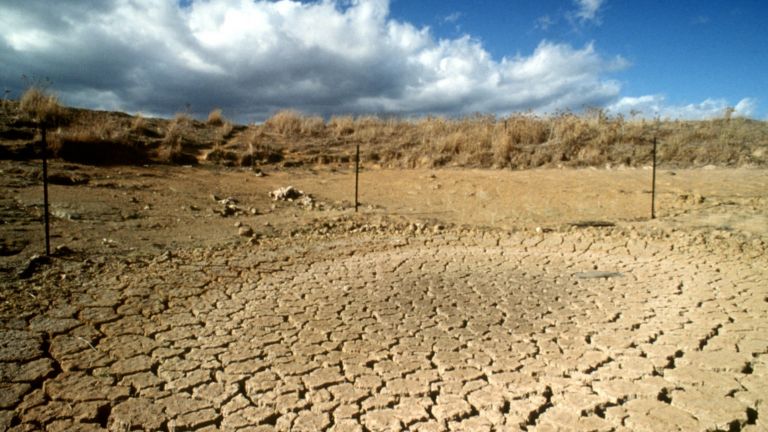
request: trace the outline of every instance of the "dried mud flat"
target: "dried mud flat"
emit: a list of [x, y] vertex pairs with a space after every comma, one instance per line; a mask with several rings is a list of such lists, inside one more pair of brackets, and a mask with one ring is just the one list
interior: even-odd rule
[[[728, 430], [755, 431], [768, 429], [768, 260], [766, 256], [766, 171], [726, 170], [663, 172], [658, 221], [643, 220], [647, 195], [637, 186], [647, 171], [534, 171], [526, 173], [370, 171], [363, 183], [363, 211], [357, 216], [342, 200], [349, 189], [349, 173], [288, 172], [255, 179], [251, 173], [177, 169], [131, 168], [119, 173], [101, 168], [69, 167], [89, 182], [52, 188], [52, 196], [68, 214], [56, 219], [54, 243], [69, 247], [25, 280], [14, 276], [36, 241], [34, 166], [6, 164], [4, 168], [4, 239], [23, 251], [4, 258], [2, 319], [0, 323], [0, 428], [11, 430], [462, 430]], [[314, 194], [320, 210], [299, 209], [295, 203], [278, 203], [273, 209], [266, 192], [289, 181]], [[237, 197], [234, 214], [226, 215], [209, 194]], [[575, 227], [570, 222], [593, 218], [592, 210], [616, 225]], [[598, 185], [605, 188], [600, 209], [583, 199]], [[532, 181], [543, 199], [525, 201]]]

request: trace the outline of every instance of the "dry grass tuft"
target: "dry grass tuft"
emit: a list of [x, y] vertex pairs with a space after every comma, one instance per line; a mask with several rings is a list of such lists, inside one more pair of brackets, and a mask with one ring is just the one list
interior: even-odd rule
[[339, 137], [344, 136], [350, 135], [355, 132], [355, 122], [353, 116], [332, 116], [329, 122], [329, 126], [333, 132], [335, 136]]
[[20, 101], [20, 107], [22, 111], [34, 121], [43, 125], [52, 125], [61, 119], [63, 111], [56, 96], [51, 94], [41, 87], [32, 86], [24, 93]]
[[131, 123], [131, 130], [135, 132], [139, 132], [143, 131], [146, 127], [146, 121], [142, 115], [141, 113], [137, 113], [134, 117], [132, 122]]
[[302, 129], [303, 117], [299, 112], [292, 110], [283, 110], [276, 113], [265, 122], [265, 127], [271, 131], [286, 136], [290, 136], [299, 135]]
[[221, 108], [216, 108], [210, 112], [207, 118], [206, 123], [211, 126], [222, 126], [226, 121], [223, 116]]
[[185, 137], [185, 132], [191, 125], [193, 121], [189, 115], [184, 113], [179, 113], [169, 122], [163, 139], [155, 153], [155, 160], [162, 163], [193, 164], [197, 162], [196, 158], [188, 154], [184, 153]]

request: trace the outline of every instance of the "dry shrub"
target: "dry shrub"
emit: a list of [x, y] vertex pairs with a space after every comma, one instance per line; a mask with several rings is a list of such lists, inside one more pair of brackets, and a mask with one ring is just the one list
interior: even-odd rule
[[219, 132], [222, 138], [222, 139], [226, 139], [230, 137], [234, 129], [234, 127], [232, 123], [228, 121], [224, 121], [221, 126]]
[[44, 125], [51, 125], [62, 119], [63, 114], [63, 110], [59, 103], [58, 99], [55, 95], [51, 94], [41, 87], [33, 86], [25, 91], [20, 101], [20, 109], [34, 121]]
[[513, 139], [511, 135], [507, 133], [497, 133], [494, 134], [491, 146], [493, 157], [493, 164], [497, 167], [505, 167], [510, 164], [512, 157], [512, 153], [514, 148]]
[[308, 117], [302, 117], [301, 121], [300, 130], [301, 135], [306, 136], [318, 136], [322, 134], [325, 130], [325, 123], [322, 117], [318, 116], [312, 116]]
[[353, 116], [332, 116], [330, 119], [328, 124], [331, 129], [336, 137], [347, 136], [353, 134], [355, 131], [355, 122]]
[[325, 123], [321, 116], [304, 116], [298, 112], [293, 110], [281, 110], [271, 117], [265, 123], [265, 127], [269, 130], [285, 136], [320, 136], [325, 130]]
[[197, 158], [193, 155], [184, 152], [184, 145], [187, 140], [185, 136], [185, 130], [190, 127], [193, 121], [191, 117], [185, 113], [179, 113], [168, 124], [165, 135], [155, 153], [155, 157], [157, 161], [162, 163], [185, 164], [197, 164]]
[[[485, 116], [474, 116], [474, 117], [456, 120], [449, 120], [438, 117], [433, 117], [417, 120], [413, 125], [413, 137], [401, 142], [416, 142], [421, 149], [422, 154], [411, 158], [410, 160], [418, 160], [418, 165], [440, 166], [449, 164], [467, 166], [484, 166], [493, 164], [494, 154], [493, 150], [494, 130], [494, 124], [493, 117]], [[418, 152], [418, 147], [413, 149]]]
[[385, 124], [378, 117], [372, 116], [362, 116], [355, 119], [353, 129], [354, 129], [353, 138], [362, 142], [373, 142], [377, 137], [381, 137], [385, 135]]
[[163, 146], [169, 146], [180, 145], [183, 138], [183, 130], [185, 121], [182, 119], [181, 121], [177, 116], [177, 118], [169, 122], [163, 139]]
[[193, 119], [189, 113], [185, 112], [177, 112], [174, 117], [174, 120], [181, 123], [186, 123], [188, 124], [193, 122]]
[[283, 160], [283, 156], [282, 151], [269, 141], [269, 137], [265, 136], [261, 128], [255, 126], [250, 128], [243, 134], [246, 149], [239, 157], [239, 164], [242, 166], [253, 166], [257, 164], [272, 163], [277, 163]]
[[223, 116], [221, 108], [216, 108], [209, 112], [206, 122], [209, 126], [222, 126], [226, 121]]
[[144, 130], [146, 126], [146, 122], [144, 118], [141, 113], [137, 113], [134, 117], [134, 118], [131, 124], [131, 130], [139, 132]]
[[593, 133], [593, 129], [590, 125], [589, 121], [572, 114], [563, 114], [553, 119], [553, 124], [551, 141], [570, 153], [575, 153], [585, 144], [592, 139]]
[[503, 121], [505, 134], [509, 135], [510, 140], [514, 144], [530, 145], [537, 144], [542, 144], [548, 140], [551, 132], [551, 127], [547, 121], [537, 117], [524, 115], [519, 115], [515, 116], [511, 116]]
[[301, 115], [299, 112], [292, 110], [280, 110], [265, 122], [265, 125], [269, 130], [285, 136], [293, 136], [298, 134], [301, 132], [303, 120]]

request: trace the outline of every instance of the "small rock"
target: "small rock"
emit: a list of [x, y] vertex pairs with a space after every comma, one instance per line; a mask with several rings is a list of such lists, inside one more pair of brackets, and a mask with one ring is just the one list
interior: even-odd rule
[[46, 256], [37, 255], [33, 255], [27, 262], [24, 267], [19, 273], [19, 278], [28, 278], [32, 276], [37, 270], [41, 266], [50, 263], [50, 258]]
[[233, 215], [237, 213], [237, 208], [233, 206], [226, 206], [218, 212], [222, 217], [228, 217]]
[[60, 245], [55, 248], [53, 256], [54, 255], [60, 257], [74, 254], [74, 252], [72, 249], [65, 245]]
[[70, 220], [77, 220], [82, 218], [78, 213], [68, 211], [64, 209], [52, 209], [50, 212], [51, 216], [55, 217], [59, 219]]
[[242, 222], [238, 221], [237, 220], [234, 224], [235, 229], [236, 228], [240, 228], [243, 225]]
[[238, 200], [233, 197], [229, 197], [222, 199], [218, 200], [218, 203], [227, 206], [233, 206], [237, 204], [238, 204]]
[[253, 229], [247, 226], [241, 226], [238, 231], [238, 235], [244, 237], [252, 237], [253, 235]]
[[285, 201], [297, 199], [303, 196], [304, 194], [303, 192], [297, 189], [292, 186], [285, 187], [279, 188], [273, 191], [269, 192], [269, 196], [276, 201]]

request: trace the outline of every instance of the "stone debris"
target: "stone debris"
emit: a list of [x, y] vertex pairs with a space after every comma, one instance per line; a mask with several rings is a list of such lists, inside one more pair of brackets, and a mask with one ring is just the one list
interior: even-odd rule
[[51, 261], [49, 257], [35, 254], [29, 258], [23, 268], [18, 272], [18, 276], [23, 279], [29, 278], [42, 266], [50, 263]]
[[285, 186], [277, 189], [273, 191], [269, 192], [269, 196], [275, 201], [281, 201], [292, 202], [307, 209], [323, 209], [326, 205], [316, 202], [314, 198], [309, 194], [297, 189], [292, 186]]
[[[117, 257], [103, 259], [104, 270], [82, 286], [82, 290], [37, 314], [0, 320], [0, 430], [411, 430], [416, 431], [575, 430], [766, 430], [765, 385], [768, 375], [768, 293], [765, 255], [748, 261], [681, 238], [644, 240], [608, 233], [590, 238], [580, 229], [534, 236], [529, 232], [471, 231], [434, 223], [364, 221], [344, 216], [308, 227], [294, 239], [275, 239], [253, 248], [233, 246], [166, 252], [150, 261], [129, 265]], [[233, 225], [246, 237], [251, 227], [242, 222]], [[58, 281], [40, 278], [43, 290]], [[48, 264], [55, 271], [64, 259]]]
[[285, 186], [287, 187], [282, 187], [270, 192], [269, 191], [269, 196], [275, 201], [293, 201], [305, 196], [304, 192], [295, 188], [292, 186]]
[[50, 215], [56, 218], [65, 220], [74, 221], [82, 219], [82, 217], [79, 213], [71, 211], [67, 209], [59, 208], [55, 208], [50, 210]]
[[218, 203], [221, 207], [217, 209], [212, 209], [213, 213], [217, 214], [223, 217], [227, 217], [246, 214], [245, 210], [244, 210], [238, 206], [239, 202], [236, 198], [232, 197], [221, 198], [214, 194], [212, 194], [211, 197], [214, 201]]
[[217, 200], [218, 203], [225, 206], [234, 206], [238, 204], [238, 200], [233, 197], [229, 197]]
[[252, 228], [248, 226], [240, 226], [238, 230], [238, 235], [244, 237], [251, 237], [255, 234]]

